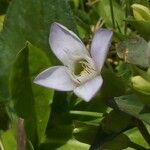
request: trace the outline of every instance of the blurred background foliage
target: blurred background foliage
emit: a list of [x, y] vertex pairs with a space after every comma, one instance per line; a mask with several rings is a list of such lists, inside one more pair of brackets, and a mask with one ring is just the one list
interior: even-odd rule
[[[99, 150], [120, 150], [124, 149], [129, 150], [145, 150], [150, 149], [150, 71], [150, 0], [43, 0], [0, 0], [0, 95], [0, 150], [19, 150], [18, 131], [18, 119], [23, 117], [25, 131], [24, 135], [27, 150]], [[60, 63], [50, 49], [48, 42], [49, 29], [52, 22], [59, 22], [78, 34], [87, 47], [89, 47], [94, 32], [100, 27], [112, 29], [114, 33], [112, 44], [106, 61], [102, 71], [104, 82], [102, 88], [98, 93], [93, 100], [87, 103], [78, 98], [71, 92], [67, 93], [59, 92], [44, 88], [37, 85], [33, 84], [33, 80], [36, 75], [43, 70], [49, 67]]]

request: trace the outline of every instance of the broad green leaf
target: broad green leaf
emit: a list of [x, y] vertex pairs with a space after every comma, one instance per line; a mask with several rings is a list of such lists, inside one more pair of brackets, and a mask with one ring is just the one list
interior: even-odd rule
[[[133, 128], [129, 130], [124, 133], [129, 137], [131, 141], [140, 145], [146, 148], [149, 148], [149, 146], [147, 142], [146, 142], [141, 134], [137, 128]], [[148, 128], [150, 132], [150, 126], [147, 126], [147, 130]]]
[[[108, 0], [102, 0], [98, 3], [97, 8], [98, 14], [99, 14], [101, 18], [102, 16], [103, 21], [104, 20], [107, 27], [111, 27], [111, 28], [113, 27], [111, 15], [110, 5], [110, 1]], [[123, 7], [120, 5], [114, 0], [113, 2], [112, 0], [113, 4], [114, 20], [114, 21], [116, 25], [116, 29], [118, 25], [119, 28], [117, 29], [121, 30], [122, 33], [124, 29], [124, 20], [123, 22], [125, 15], [123, 9], [122, 11]]]
[[37, 144], [41, 141], [44, 136], [44, 135], [49, 117], [50, 113], [50, 106], [49, 106], [52, 101], [53, 93], [53, 91], [47, 89], [33, 84], [33, 79], [35, 75], [40, 70], [46, 67], [50, 66], [50, 64], [49, 60], [45, 54], [45, 53], [29, 44], [29, 48], [26, 46], [19, 54], [15, 62], [11, 75], [11, 94], [14, 101], [14, 106], [17, 113], [19, 117], [21, 117], [25, 119], [25, 126], [27, 134], [27, 138], [32, 141], [33, 145]]
[[47, 126], [46, 135], [44, 140], [40, 146], [41, 150], [45, 149], [42, 147], [46, 147], [48, 141], [48, 148], [52, 148], [55, 149], [63, 145], [71, 138], [72, 138], [72, 132], [73, 128], [70, 115], [69, 112], [69, 110], [67, 98], [67, 94], [64, 92], [55, 92], [52, 105], [51, 106], [51, 115]]
[[4, 26], [3, 30], [0, 35], [0, 71], [0, 100], [2, 99], [6, 99], [10, 98], [9, 95], [8, 80], [11, 68], [14, 61], [18, 53], [24, 46], [26, 41], [28, 41], [37, 47], [39, 47], [44, 51], [45, 51], [51, 60], [55, 60], [54, 59], [51, 51], [49, 56], [49, 49], [48, 39], [50, 24], [56, 21], [61, 23], [73, 30], [75, 30], [75, 27], [73, 18], [69, 7], [66, 1], [67, 0], [37, 0], [35, 3], [35, 0], [12, 0], [11, 4], [9, 6], [6, 17], [5, 16]]
[[28, 57], [28, 47], [26, 46], [20, 53], [14, 64], [11, 75], [10, 89], [13, 101], [14, 101], [14, 106], [15, 110], [17, 113], [17, 115], [25, 120], [25, 127], [27, 135], [27, 138], [33, 142], [34, 144], [37, 140], [37, 135], [36, 131], [37, 127], [36, 122], [35, 107], [35, 103], [32, 90], [32, 87], [29, 74], [29, 69], [28, 64], [29, 66]]
[[150, 111], [149, 106], [147, 110], [146, 108], [147, 111], [144, 111], [144, 105], [139, 99], [136, 95], [127, 95], [125, 96], [115, 97], [115, 101], [117, 105], [117, 106], [120, 110], [129, 114], [141, 120], [146, 122], [146, 123], [150, 124]]
[[46, 128], [47, 126], [48, 121], [51, 110], [50, 104], [52, 103], [53, 97], [53, 90], [46, 89], [46, 88], [35, 85], [33, 82], [34, 77], [38, 74], [40, 70], [43, 70], [51, 66], [49, 59], [48, 58], [43, 51], [40, 50], [42, 49], [39, 49], [31, 45], [29, 45], [29, 67], [31, 80], [33, 93], [34, 97], [34, 103], [36, 118], [37, 129], [37, 133], [39, 140], [39, 142], [42, 142], [42, 138], [44, 137]]
[[137, 37], [133, 38], [127, 39], [120, 43], [118, 46], [117, 52], [120, 58], [124, 58], [126, 61], [131, 63], [134, 64], [138, 65], [142, 67], [149, 67], [149, 62], [147, 54], [148, 44], [143, 38], [139, 37]]

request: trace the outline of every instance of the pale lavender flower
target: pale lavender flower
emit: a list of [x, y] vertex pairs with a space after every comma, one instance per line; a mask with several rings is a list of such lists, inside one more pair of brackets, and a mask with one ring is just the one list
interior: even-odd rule
[[57, 66], [51, 67], [46, 70], [42, 72], [35, 78], [34, 82], [37, 84], [60, 91], [73, 91], [77, 96], [86, 101], [90, 101], [95, 95], [100, 88], [102, 84], [103, 80], [100, 74], [103, 65], [111, 42], [112, 36], [113, 35], [112, 31], [105, 29], [100, 29], [96, 32], [92, 41], [90, 53], [89, 52], [84, 45], [77, 35], [62, 25], [58, 23], [53, 23], [50, 30], [49, 42], [52, 50], [53, 52], [57, 57], [63, 64], [65, 66]]

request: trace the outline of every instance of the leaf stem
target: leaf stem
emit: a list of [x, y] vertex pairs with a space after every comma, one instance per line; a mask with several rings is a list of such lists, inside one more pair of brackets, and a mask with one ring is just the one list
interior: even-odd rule
[[135, 123], [140, 132], [147, 143], [150, 145], [150, 135], [146, 127], [143, 122], [138, 119], [135, 118]]
[[110, 4], [111, 17], [113, 26], [113, 29], [115, 29], [115, 20], [113, 8], [113, 4], [112, 0], [109, 0]]
[[102, 117], [103, 114], [101, 113], [95, 112], [83, 111], [73, 110], [69, 112], [70, 114], [79, 115], [89, 116], [94, 117]]

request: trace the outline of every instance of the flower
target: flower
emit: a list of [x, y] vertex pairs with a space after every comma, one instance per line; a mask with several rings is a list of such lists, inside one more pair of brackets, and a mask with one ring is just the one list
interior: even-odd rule
[[103, 80], [100, 74], [103, 65], [110, 45], [112, 37], [112, 31], [105, 29], [99, 29], [94, 36], [91, 46], [91, 52], [88, 51], [85, 46], [76, 34], [71, 31], [62, 25], [58, 23], [53, 23], [51, 26], [49, 40], [50, 45], [53, 52], [57, 57], [63, 64], [65, 66], [57, 66], [51, 67], [46, 70], [42, 72], [35, 78], [34, 83], [41, 85], [45, 87], [50, 88], [61, 91], [73, 91], [77, 96], [86, 101], [90, 101], [101, 87]]

